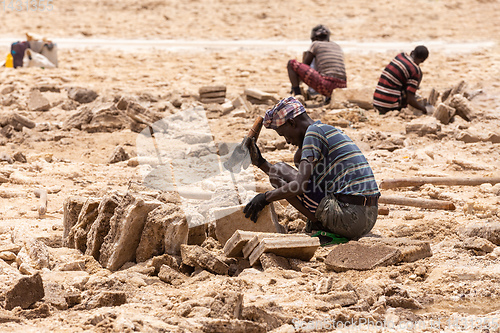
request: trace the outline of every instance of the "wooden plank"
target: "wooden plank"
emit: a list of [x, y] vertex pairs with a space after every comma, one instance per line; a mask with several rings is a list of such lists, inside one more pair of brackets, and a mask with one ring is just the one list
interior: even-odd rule
[[500, 182], [500, 177], [432, 177], [408, 177], [410, 178], [392, 179], [386, 179], [382, 180], [379, 187], [382, 189], [392, 189], [402, 187], [421, 186], [425, 184], [439, 185], [456, 186], [475, 186], [487, 183], [494, 185]]
[[423, 208], [432, 209], [455, 210], [455, 206], [452, 202], [448, 201], [437, 200], [417, 198], [410, 198], [399, 196], [390, 196], [384, 195], [379, 198], [379, 203], [388, 204], [393, 204], [398, 205], [419, 207]]

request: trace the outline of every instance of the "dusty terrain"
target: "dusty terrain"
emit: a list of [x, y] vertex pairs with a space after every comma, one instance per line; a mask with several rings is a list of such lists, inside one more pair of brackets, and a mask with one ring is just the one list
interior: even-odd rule
[[[118, 144], [133, 158], [140, 153], [138, 134], [127, 127], [93, 133], [64, 126], [68, 119], [86, 107], [94, 108], [116, 103], [121, 97], [132, 98], [159, 117], [172, 117], [198, 105], [207, 110], [208, 126], [215, 142], [240, 142], [256, 116], [264, 113], [268, 105], [253, 105], [253, 111], [245, 113], [241, 107], [232, 112], [223, 112], [220, 105], [203, 105], [196, 99], [200, 86], [226, 84], [228, 100], [234, 100], [247, 88], [257, 88], [284, 98], [290, 90], [285, 65], [289, 58], [300, 58], [301, 54], [278, 50], [261, 52], [256, 50], [181, 51], [155, 50], [137, 52], [60, 49], [58, 69], [48, 70], [29, 68], [0, 71], [0, 118], [14, 111], [37, 123], [35, 128], [0, 134], [0, 173], [6, 180], [0, 184], [0, 246], [12, 242], [26, 248], [34, 238], [44, 243], [50, 263], [38, 267], [45, 285], [45, 298], [26, 309], [0, 310], [0, 331], [75, 331], [146, 331], [179, 332], [230, 331], [205, 324], [204, 320], [228, 319], [240, 326], [232, 331], [245, 331], [243, 319], [262, 326], [247, 326], [246, 331], [265, 329], [281, 332], [330, 330], [313, 325], [326, 320], [359, 322], [363, 319], [396, 323], [423, 321], [428, 331], [481, 331], [487, 322], [493, 323], [489, 332], [499, 332], [500, 235], [500, 186], [425, 186], [382, 191], [382, 194], [448, 200], [457, 207], [453, 212], [391, 205], [389, 215], [380, 215], [371, 236], [394, 237], [430, 241], [433, 255], [415, 262], [363, 271], [336, 273], [327, 269], [323, 261], [332, 247], [320, 248], [313, 259], [294, 270], [250, 268], [237, 276], [218, 275], [198, 270], [180, 283], [165, 283], [143, 265], [128, 265], [114, 273], [73, 249], [63, 247], [63, 202], [70, 196], [101, 198], [113, 192], [154, 192], [141, 186], [149, 166], [108, 162]], [[424, 76], [419, 94], [427, 97], [432, 88], [442, 92], [464, 80], [469, 92], [483, 91], [470, 101], [477, 115], [470, 123], [456, 116], [454, 121], [422, 136], [405, 130], [411, 120], [433, 122], [432, 118], [408, 112], [382, 116], [348, 102], [342, 93], [334, 94], [333, 105], [307, 108], [313, 118], [347, 126], [342, 129], [362, 148], [378, 180], [416, 176], [499, 177], [500, 153], [498, 141], [487, 139], [500, 132], [500, 31], [498, 23], [499, 0], [465, 1], [351, 1], [335, 4], [327, 1], [299, 2], [164, 1], [56, 1], [52, 13], [0, 11], [1, 21], [5, 23], [0, 36], [22, 39], [24, 31], [33, 31], [52, 38], [65, 37], [137, 39], [224, 40], [306, 40], [312, 27], [322, 22], [331, 28], [333, 41], [443, 43], [438, 52], [430, 48], [430, 58], [421, 66]], [[385, 65], [402, 49], [366, 53], [361, 49], [345, 53], [349, 90], [366, 101]], [[259, 141], [265, 157], [272, 162], [291, 160], [294, 150], [271, 130], [263, 130]], [[94, 305], [92, 297], [106, 291], [124, 292], [127, 302], [113, 306]], [[91, 104], [80, 104], [67, 97], [71, 87], [92, 88], [99, 96]], [[301, 232], [305, 222], [291, 209], [279, 211], [280, 222], [294, 232]], [[54, 90], [40, 92], [51, 103], [48, 111], [33, 111], [28, 104], [33, 89], [42, 91], [41, 86]], [[26, 256], [1, 260], [2, 278], [16, 275]], [[491, 237], [471, 239], [464, 231], [472, 226], [492, 227]], [[40, 217], [37, 209], [39, 201], [34, 192], [38, 187], [48, 190], [47, 213]], [[357, 294], [355, 303], [341, 306], [325, 296]], [[252, 169], [258, 189], [269, 187], [263, 174]], [[64, 295], [81, 293], [81, 304], [71, 307]], [[492, 42], [488, 49], [466, 47], [470, 42]], [[242, 315], [234, 316], [235, 298], [242, 297]], [[396, 294], [407, 300], [396, 306], [385, 301]], [[26, 158], [26, 163], [6, 161], [20, 151]], [[221, 245], [208, 241], [203, 247], [219, 254]], [[446, 51], [446, 43], [464, 43], [464, 49]], [[464, 133], [468, 133], [479, 142], [463, 142]], [[69, 269], [70, 263], [85, 261], [85, 265]], [[202, 190], [214, 190], [213, 183], [205, 182]], [[243, 192], [243, 199], [252, 198], [252, 190]], [[1, 54], [8, 51], [8, 45], [0, 45]], [[22, 274], [35, 273], [34, 265]], [[193, 125], [188, 123], [184, 131], [188, 134]]]

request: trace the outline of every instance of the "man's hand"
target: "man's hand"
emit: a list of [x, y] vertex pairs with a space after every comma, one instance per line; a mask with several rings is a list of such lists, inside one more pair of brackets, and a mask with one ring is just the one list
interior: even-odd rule
[[248, 143], [248, 147], [252, 164], [258, 167], [260, 166], [266, 161], [262, 156], [258, 147], [257, 147], [255, 138], [251, 138]]
[[265, 206], [269, 204], [270, 203], [266, 201], [265, 197], [265, 193], [261, 193], [257, 195], [244, 207], [243, 214], [244, 212], [246, 218], [250, 218], [255, 224], [257, 222], [258, 214]]

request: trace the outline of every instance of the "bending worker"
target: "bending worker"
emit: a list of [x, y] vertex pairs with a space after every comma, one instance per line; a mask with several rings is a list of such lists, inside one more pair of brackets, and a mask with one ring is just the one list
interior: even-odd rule
[[381, 75], [374, 93], [373, 102], [374, 106], [382, 115], [389, 111], [400, 110], [408, 105], [408, 104], [417, 109], [421, 110], [424, 114], [428, 112], [425, 105], [417, 100], [415, 95], [422, 79], [422, 72], [419, 65], [425, 61], [429, 54], [428, 49], [422, 45], [416, 47], [410, 54], [402, 53], [398, 54], [386, 67]]
[[276, 189], [256, 195], [246, 206], [244, 210], [246, 217], [256, 221], [259, 213], [270, 202], [285, 199], [308, 218], [306, 231], [317, 230], [327, 231], [351, 239], [356, 239], [368, 233], [374, 226], [378, 212], [378, 199], [380, 195], [373, 173], [366, 159], [354, 142], [344, 133], [332, 126], [311, 120], [302, 104], [292, 96], [282, 100], [265, 114], [264, 127], [273, 129], [289, 143], [298, 147], [293, 160], [298, 169], [284, 163], [271, 164], [263, 158], [254, 140], [249, 145], [252, 163], [269, 175], [270, 182]]
[[[326, 102], [329, 102], [333, 89], [338, 88], [346, 88], [346, 73], [343, 52], [339, 45], [334, 42], [330, 41], [330, 31], [326, 26], [318, 25], [312, 29], [311, 36], [312, 43], [309, 50], [304, 53], [302, 64], [294, 59], [290, 60], [287, 66], [289, 78], [292, 86], [291, 94], [300, 95], [301, 91], [299, 85], [301, 80], [317, 92], [323, 95], [327, 98]], [[310, 67], [314, 59], [316, 69]]]

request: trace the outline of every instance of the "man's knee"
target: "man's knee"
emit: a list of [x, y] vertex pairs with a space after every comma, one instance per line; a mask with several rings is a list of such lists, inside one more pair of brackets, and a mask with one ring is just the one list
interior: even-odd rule
[[293, 60], [289, 60], [287, 64], [287, 68], [293, 70], [293, 62], [297, 60], [291, 59]]

